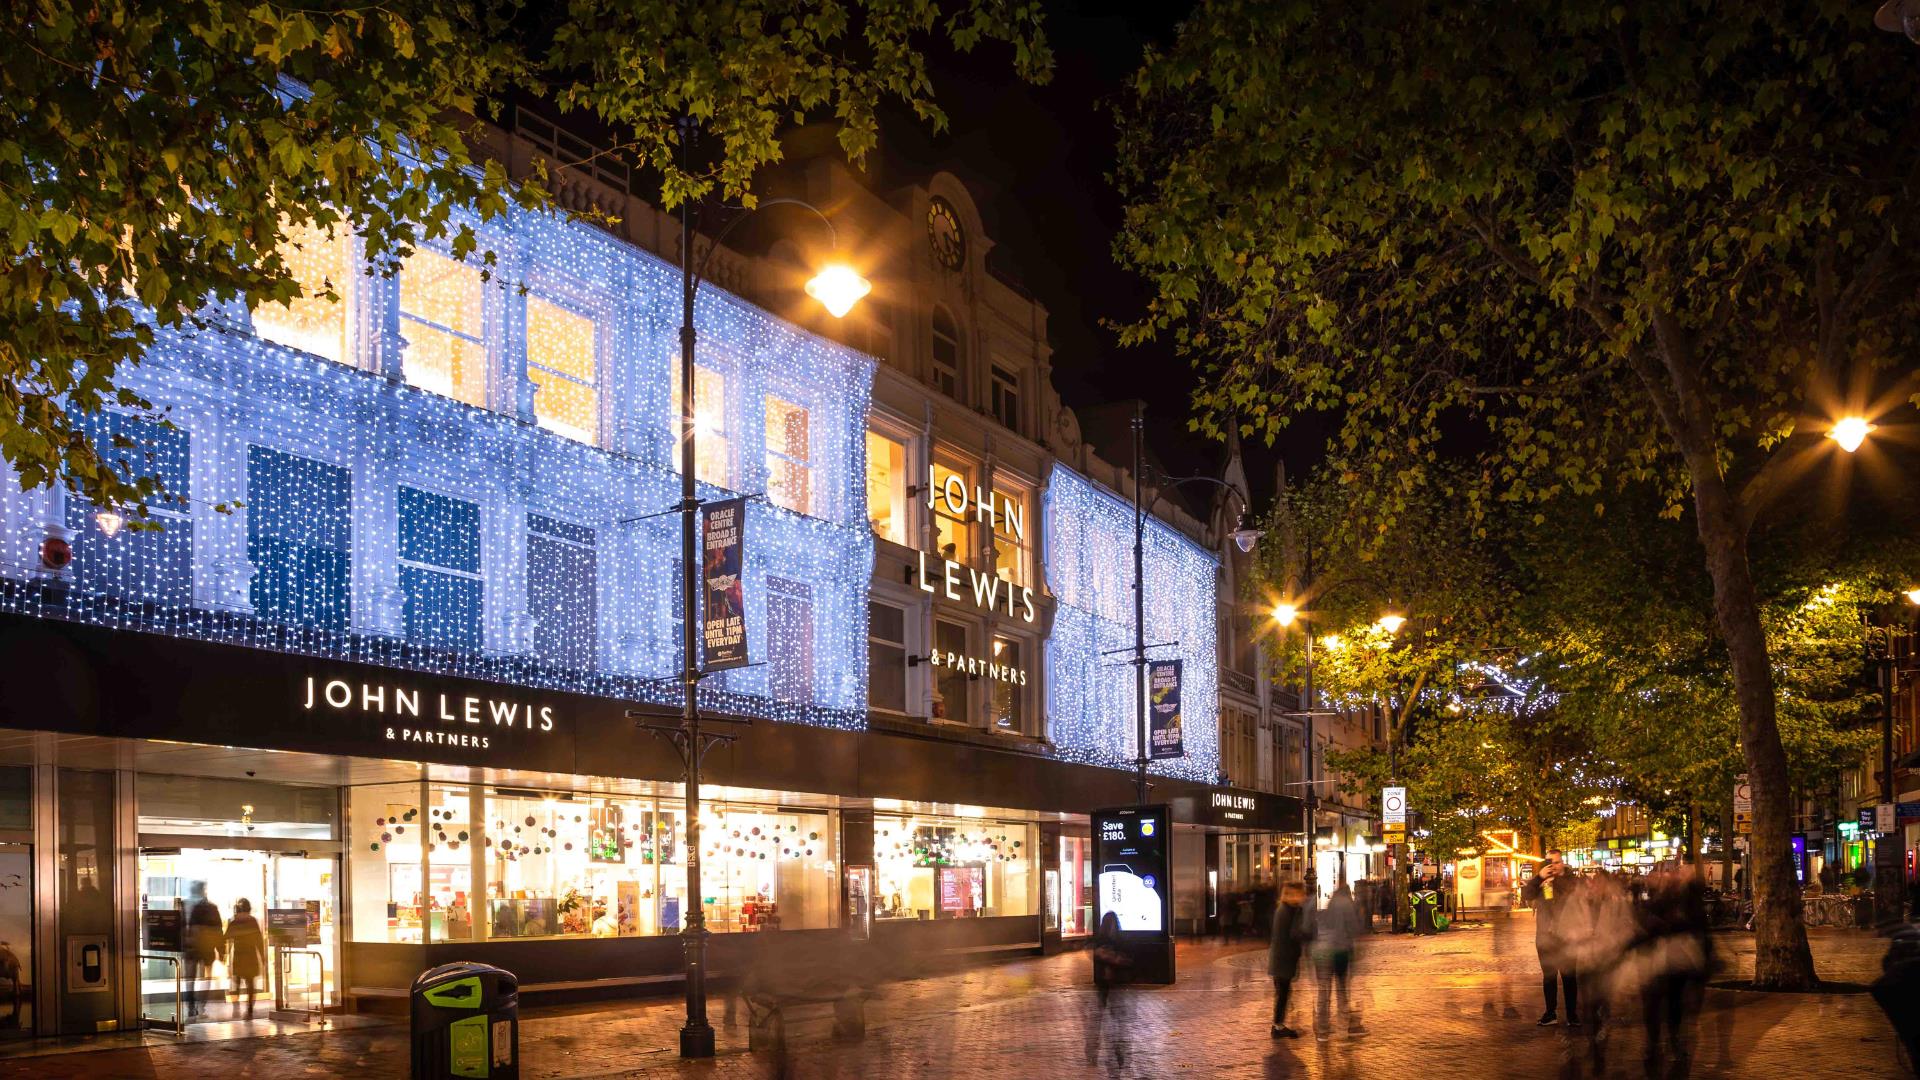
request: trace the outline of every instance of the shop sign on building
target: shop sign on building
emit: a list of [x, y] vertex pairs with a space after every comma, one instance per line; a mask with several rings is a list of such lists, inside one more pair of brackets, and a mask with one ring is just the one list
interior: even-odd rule
[[745, 498], [736, 498], [708, 504], [703, 514], [702, 559], [705, 600], [702, 613], [703, 660], [705, 669], [711, 671], [745, 666], [749, 664], [746, 635], [743, 579], [744, 551]]
[[[945, 557], [929, 572], [929, 552], [919, 551], [917, 581], [922, 591], [956, 601], [969, 597], [982, 610], [999, 611], [1030, 624], [1035, 620], [1036, 611], [1032, 587], [1015, 585], [994, 573], [982, 571]], [[928, 508], [941, 507], [946, 515], [964, 521], [970, 514], [990, 529], [999, 530], [1004, 521], [1005, 529], [1019, 543], [1025, 544], [1024, 511], [1010, 500], [979, 488], [970, 489], [961, 477], [949, 474], [943, 484], [935, 485], [931, 472], [926, 487]]]

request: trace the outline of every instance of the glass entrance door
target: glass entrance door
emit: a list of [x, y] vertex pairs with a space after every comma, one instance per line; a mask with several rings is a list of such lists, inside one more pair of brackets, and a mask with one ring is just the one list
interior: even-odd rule
[[[279, 911], [306, 909], [309, 944], [304, 948], [289, 947], [285, 963], [285, 999], [290, 1007], [322, 1009], [333, 1005], [337, 999], [337, 946], [335, 904], [338, 858], [332, 855], [278, 854], [272, 855], [272, 909]], [[281, 977], [277, 969], [272, 977]]]
[[[245, 986], [237, 986], [229, 932], [237, 907], [244, 900], [264, 936], [275, 911], [306, 910], [310, 949], [318, 958], [293, 957], [289, 962], [289, 991], [296, 1004], [321, 1008], [336, 1002], [336, 952], [334, 922], [337, 857], [242, 849], [188, 848], [180, 849], [142, 849], [140, 860], [143, 912], [170, 909], [181, 911], [182, 934], [177, 949], [155, 946], [175, 944], [143, 940], [141, 952], [163, 952], [180, 957], [187, 1023], [243, 1019], [246, 1015]], [[142, 997], [149, 1016], [171, 1015], [175, 992], [173, 964], [151, 961], [142, 965]], [[253, 1016], [264, 1019], [275, 999], [276, 962], [271, 951], [251, 984], [255, 992]]]

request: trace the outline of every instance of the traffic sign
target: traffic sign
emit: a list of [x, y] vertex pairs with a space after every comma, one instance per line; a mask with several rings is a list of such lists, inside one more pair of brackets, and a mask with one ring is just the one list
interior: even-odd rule
[[1752, 810], [1751, 799], [1751, 790], [1748, 780], [1748, 774], [1742, 773], [1737, 776], [1733, 796], [1733, 808], [1737, 818], [1742, 815], [1750, 815]]
[[1384, 787], [1382, 794], [1382, 820], [1385, 825], [1404, 825], [1406, 820], [1407, 800], [1405, 787]]
[[1406, 826], [1402, 824], [1384, 824], [1383, 829], [1383, 839], [1386, 844], [1391, 845], [1406, 843]]
[[1892, 803], [1879, 803], [1875, 809], [1875, 831], [1884, 834], [1890, 834], [1896, 830], [1896, 805]]

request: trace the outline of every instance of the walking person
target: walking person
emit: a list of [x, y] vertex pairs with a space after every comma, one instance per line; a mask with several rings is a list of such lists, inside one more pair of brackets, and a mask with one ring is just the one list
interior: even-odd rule
[[1691, 1064], [1690, 1017], [1697, 1013], [1713, 963], [1712, 939], [1706, 914], [1704, 884], [1696, 873], [1675, 867], [1662, 869], [1649, 877], [1647, 898], [1638, 908], [1640, 939], [1634, 951], [1643, 969], [1641, 1001], [1645, 1040], [1645, 1068], [1648, 1076], [1663, 1075], [1670, 1067], [1673, 1075], [1685, 1076]]
[[1359, 930], [1359, 916], [1348, 884], [1340, 882], [1324, 908], [1309, 915], [1311, 934], [1311, 950], [1317, 987], [1315, 1039], [1326, 1042], [1331, 1036], [1330, 1008], [1334, 995], [1338, 994], [1340, 1015], [1344, 1018], [1350, 1037], [1364, 1036], [1367, 1031], [1351, 1004], [1349, 984], [1356, 938]]
[[[1111, 1048], [1114, 1068], [1125, 1067], [1130, 1022], [1125, 986], [1132, 978], [1132, 959], [1123, 946], [1117, 913], [1109, 911], [1103, 916], [1092, 942], [1093, 972], [1096, 991], [1092, 1013], [1088, 1020], [1086, 1043], [1086, 1061], [1089, 1066], [1098, 1066], [1103, 1048]], [[1110, 1026], [1113, 1032], [1110, 1039], [1107, 1030]]]
[[1301, 882], [1289, 881], [1283, 885], [1271, 923], [1268, 957], [1268, 972], [1274, 983], [1275, 997], [1270, 1035], [1274, 1038], [1299, 1038], [1301, 1033], [1287, 1023], [1292, 984], [1296, 976], [1305, 938], [1309, 929], [1304, 909], [1305, 891]]
[[224, 947], [224, 928], [218, 909], [206, 896], [205, 883], [196, 881], [190, 887], [191, 903], [188, 910], [185, 942], [186, 996], [189, 1017], [202, 1015], [203, 1010], [200, 998], [200, 979], [212, 979], [215, 964], [221, 959]]
[[1578, 880], [1562, 860], [1559, 849], [1550, 849], [1535, 875], [1523, 887], [1523, 896], [1535, 911], [1536, 949], [1541, 969], [1545, 1011], [1537, 1022], [1539, 1026], [1552, 1025], [1558, 1017], [1558, 990], [1564, 988], [1567, 1028], [1577, 1029], [1580, 1025], [1577, 970], [1570, 950], [1576, 930], [1571, 903], [1578, 888]]
[[[236, 999], [244, 989], [246, 1005], [245, 1020], [253, 1019], [255, 983], [265, 969], [267, 956], [265, 939], [257, 920], [252, 916], [250, 901], [244, 897], [235, 901], [233, 918], [229, 921], [225, 933], [228, 969]], [[237, 1016], [238, 1008], [236, 1000], [235, 1011]]]

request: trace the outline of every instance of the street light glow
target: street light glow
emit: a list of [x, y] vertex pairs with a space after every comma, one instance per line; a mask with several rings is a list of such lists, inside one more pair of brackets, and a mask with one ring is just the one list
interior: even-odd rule
[[1390, 634], [1396, 634], [1406, 622], [1406, 618], [1397, 612], [1389, 611], [1378, 618], [1376, 625]]
[[[1273, 620], [1283, 627], [1292, 625], [1299, 615], [1299, 610], [1295, 605], [1283, 603], [1275, 607], [1272, 613]], [[1920, 589], [1915, 591], [1920, 594]]]
[[1338, 635], [1326, 635], [1321, 642], [1322, 646], [1325, 650], [1337, 652], [1344, 648], [1345, 644], [1344, 640]]
[[818, 274], [806, 283], [805, 292], [819, 302], [836, 318], [844, 317], [856, 303], [871, 291], [871, 283], [851, 267], [843, 263], [832, 263], [822, 268]]
[[1904, 593], [1910, 603], [1920, 606], [1920, 587], [1910, 588]]
[[1862, 416], [1847, 416], [1835, 423], [1828, 433], [1828, 437], [1834, 439], [1845, 452], [1850, 453], [1856, 452], [1867, 436], [1877, 427]]

